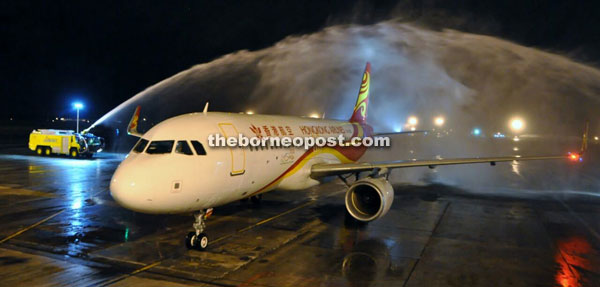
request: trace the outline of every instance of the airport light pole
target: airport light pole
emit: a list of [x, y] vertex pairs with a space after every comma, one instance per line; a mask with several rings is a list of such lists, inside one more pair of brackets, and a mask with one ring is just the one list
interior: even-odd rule
[[77, 120], [76, 129], [76, 133], [79, 133], [79, 115], [80, 109], [82, 109], [84, 107], [82, 103], [78, 102], [74, 102], [76, 103], [73, 103], [73, 107], [76, 109], [77, 113]]

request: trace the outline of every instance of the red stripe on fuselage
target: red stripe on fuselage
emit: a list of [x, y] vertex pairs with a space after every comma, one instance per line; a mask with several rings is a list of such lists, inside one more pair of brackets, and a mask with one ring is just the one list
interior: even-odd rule
[[[334, 149], [350, 160], [354, 162], [358, 161], [366, 151], [368, 147], [362, 146], [357, 147], [351, 146], [335, 146]], [[272, 181], [254, 193], [250, 194], [250, 196], [254, 195], [263, 191], [279, 180], [292, 170], [299, 164], [308, 156], [313, 152], [315, 152], [315, 148], [311, 148], [303, 154], [287, 169], [281, 174]], [[359, 130], [361, 127], [363, 131], [362, 137], [372, 136], [372, 127], [367, 124], [352, 123], [353, 129], [354, 129], [352, 138], [358, 136]]]

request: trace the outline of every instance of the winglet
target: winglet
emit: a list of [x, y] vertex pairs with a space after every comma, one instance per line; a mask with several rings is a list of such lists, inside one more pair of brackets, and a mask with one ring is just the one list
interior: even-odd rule
[[127, 131], [128, 135], [130, 135], [138, 137], [142, 137], [142, 133], [141, 135], [137, 130], [141, 106], [137, 106], [137, 107], [128, 125]]
[[350, 119], [350, 122], [366, 123], [368, 101], [370, 86], [370, 74], [371, 66], [369, 62], [367, 62], [365, 70], [362, 79], [357, 99], [352, 116]]
[[589, 131], [589, 120], [586, 124], [584, 132], [582, 139], [582, 144], [580, 154], [583, 155], [587, 149], [588, 145]]

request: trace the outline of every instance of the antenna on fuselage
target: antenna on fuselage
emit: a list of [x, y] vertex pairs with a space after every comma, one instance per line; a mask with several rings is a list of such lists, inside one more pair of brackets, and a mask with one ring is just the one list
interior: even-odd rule
[[205, 105], [203, 112], [204, 115], [206, 115], [208, 110], [209, 104], [209, 103], [208, 101]]

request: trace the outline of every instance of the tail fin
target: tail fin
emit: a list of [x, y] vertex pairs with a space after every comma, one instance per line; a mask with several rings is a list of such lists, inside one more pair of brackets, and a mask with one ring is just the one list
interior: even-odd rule
[[588, 145], [589, 131], [589, 122], [586, 122], [586, 124], [584, 132], [582, 139], [582, 144], [580, 154], [584, 154], [587, 149]]
[[370, 74], [371, 66], [369, 62], [367, 62], [365, 70], [363, 75], [362, 80], [359, 91], [358, 96], [350, 122], [366, 123], [368, 102], [370, 86]]
[[130, 135], [138, 137], [142, 137], [142, 134], [137, 131], [138, 124], [140, 112], [141, 107], [139, 106], [138, 105], [128, 125], [127, 133]]

